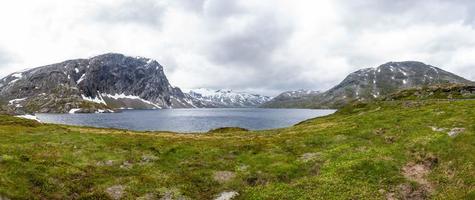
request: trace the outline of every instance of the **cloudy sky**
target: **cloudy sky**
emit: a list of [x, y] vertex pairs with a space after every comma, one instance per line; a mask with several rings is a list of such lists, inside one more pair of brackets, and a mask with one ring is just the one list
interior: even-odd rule
[[154, 58], [164, 65], [166, 73], [172, 84], [184, 88], [226, 88], [251, 91], [272, 95], [284, 90], [303, 89], [325, 90], [338, 83], [349, 73], [361, 68], [374, 67], [389, 61], [419, 60], [461, 75], [475, 81], [475, 3], [471, 0], [398, 0], [376, 0], [372, 1], [332, 0], [155, 0], [6, 0], [0, 7], [0, 77], [15, 71], [75, 58], [85, 58], [104, 53], [111, 52]]

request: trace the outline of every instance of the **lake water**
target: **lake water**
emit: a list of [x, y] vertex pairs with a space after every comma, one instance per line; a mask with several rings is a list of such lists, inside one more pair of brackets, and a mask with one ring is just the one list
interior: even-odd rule
[[125, 129], [134, 130], [188, 132], [205, 132], [211, 129], [222, 127], [240, 127], [253, 130], [268, 129], [286, 127], [293, 125], [304, 120], [321, 116], [332, 114], [335, 110], [294, 109], [271, 109], [249, 108], [208, 108], [204, 109], [173, 109], [151, 110], [124, 110], [120, 113], [98, 114], [37, 114], [38, 119], [44, 122], [62, 124]]

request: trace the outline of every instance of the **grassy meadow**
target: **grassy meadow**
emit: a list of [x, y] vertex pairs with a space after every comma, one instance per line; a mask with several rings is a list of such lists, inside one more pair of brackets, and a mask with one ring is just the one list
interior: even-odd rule
[[4, 115], [0, 117], [0, 199], [205, 199], [223, 198], [232, 193], [235, 199], [475, 199], [475, 100], [456, 101], [442, 100], [396, 100], [348, 106], [329, 116], [308, 120], [288, 128], [260, 131], [248, 131], [236, 128], [224, 129], [202, 134], [179, 134], [167, 132], [146, 132], [46, 124]]

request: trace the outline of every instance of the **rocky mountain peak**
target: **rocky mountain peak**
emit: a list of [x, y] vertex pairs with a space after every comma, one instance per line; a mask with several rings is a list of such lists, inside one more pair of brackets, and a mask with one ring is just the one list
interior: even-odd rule
[[405, 61], [403, 62], [389, 62], [374, 68], [368, 68], [362, 69], [350, 74], [339, 84], [324, 93], [307, 96], [306, 98], [290, 99], [273, 103], [283, 97], [280, 95], [264, 106], [269, 107], [302, 107], [325, 108], [336, 108], [349, 102], [356, 100], [370, 100], [390, 94], [402, 89], [418, 87], [431, 85], [452, 83], [457, 84], [472, 84], [474, 83], [454, 74], [424, 63], [416, 61]]
[[[68, 112], [68, 109], [76, 109], [83, 108], [85, 103], [94, 109], [100, 108], [141, 108], [145, 109], [179, 107], [192, 107], [187, 102], [178, 98], [185, 98], [184, 94], [178, 89], [171, 86], [163, 71], [163, 67], [156, 60], [140, 57], [132, 57], [116, 53], [108, 53], [85, 59], [75, 59], [36, 68], [12, 74], [0, 80], [0, 99], [7, 101], [14, 99], [26, 99], [17, 107], [33, 112]], [[46, 94], [42, 98], [38, 99], [39, 94]]]

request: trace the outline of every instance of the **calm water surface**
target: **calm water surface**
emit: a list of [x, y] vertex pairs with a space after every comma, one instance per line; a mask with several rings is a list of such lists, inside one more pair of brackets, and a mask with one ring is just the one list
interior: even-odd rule
[[124, 110], [120, 113], [102, 114], [37, 114], [37, 116], [42, 122], [73, 125], [77, 125], [135, 130], [187, 132], [204, 132], [214, 128], [225, 127], [240, 127], [255, 130], [287, 127], [304, 120], [334, 113], [335, 110], [292, 109], [271, 109], [249, 108], [207, 108], [205, 109], [174, 109], [152, 110]]

